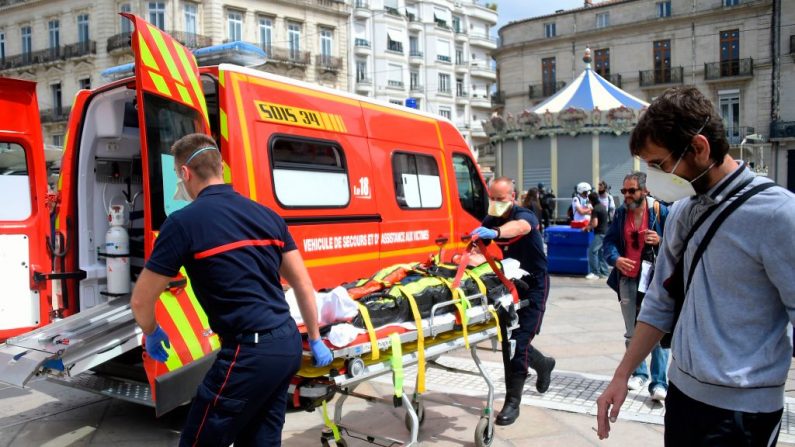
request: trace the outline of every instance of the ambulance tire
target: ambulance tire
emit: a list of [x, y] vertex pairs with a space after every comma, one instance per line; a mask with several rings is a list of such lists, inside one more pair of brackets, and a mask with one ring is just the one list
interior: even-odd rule
[[494, 424], [490, 423], [489, 418], [484, 416], [479, 421], [476, 427], [474, 438], [475, 443], [476, 447], [489, 447], [492, 445], [494, 438]]
[[[419, 424], [418, 429], [423, 425], [425, 418], [425, 411], [424, 404], [421, 400], [420, 402], [414, 402], [413, 405], [415, 411], [417, 415]], [[411, 429], [411, 420], [410, 416], [408, 412], [406, 412], [404, 418], [406, 428], [410, 431]]]

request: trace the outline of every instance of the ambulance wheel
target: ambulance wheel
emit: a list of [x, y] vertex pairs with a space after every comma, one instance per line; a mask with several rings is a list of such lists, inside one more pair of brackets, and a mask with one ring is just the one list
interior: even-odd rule
[[[424, 404], [421, 400], [420, 402], [414, 402], [413, 406], [418, 418], [418, 428], [422, 426], [424, 422], [425, 418], [425, 413]], [[405, 425], [407, 429], [411, 430], [411, 418], [408, 412], [406, 412], [404, 418]]]
[[488, 417], [481, 417], [476, 427], [474, 438], [476, 447], [488, 447], [492, 445], [494, 438], [494, 425], [490, 423]]

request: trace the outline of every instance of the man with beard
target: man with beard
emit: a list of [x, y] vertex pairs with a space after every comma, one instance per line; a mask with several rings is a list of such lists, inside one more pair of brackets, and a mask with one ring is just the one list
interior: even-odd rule
[[648, 190], [663, 202], [674, 202], [655, 268], [655, 274], [645, 298], [631, 344], [604, 393], [597, 400], [598, 438], [606, 438], [627, 395], [626, 382], [632, 371], [668, 331], [673, 334], [665, 417], [665, 444], [669, 446], [692, 445], [776, 445], [783, 409], [785, 384], [791, 364], [792, 346], [788, 336], [788, 324], [795, 321], [795, 282], [791, 281], [795, 260], [792, 239], [795, 228], [795, 196], [767, 179], [755, 176], [744, 164], [731, 159], [723, 121], [713, 104], [696, 87], [679, 87], [667, 90], [650, 105], [637, 124], [630, 138], [630, 151], [648, 164]]
[[[500, 177], [492, 181], [489, 190], [489, 204], [488, 215], [471, 234], [485, 241], [493, 240], [503, 251], [504, 257], [518, 260], [522, 269], [529, 273], [521, 279], [530, 287], [523, 298], [529, 301], [529, 305], [518, 310], [519, 327], [512, 332], [510, 341], [503, 335], [502, 353], [505, 372], [506, 397], [503, 409], [496, 417], [496, 425], [511, 425], [519, 415], [519, 407], [526, 378], [528, 374], [528, 366], [533, 368], [537, 373], [536, 388], [539, 393], [546, 392], [550, 384], [552, 371], [555, 365], [555, 358], [545, 356], [531, 345], [534, 336], [539, 333], [544, 313], [549, 287], [547, 273], [547, 259], [545, 254], [537, 217], [530, 211], [514, 204], [515, 192], [512, 179], [505, 177]], [[504, 332], [507, 318], [500, 318]], [[514, 344], [513, 355], [510, 347]]]
[[[641, 172], [632, 172], [624, 178], [621, 192], [624, 197], [624, 204], [619, 207], [605, 238], [604, 245], [605, 261], [614, 268], [607, 282], [617, 292], [625, 325], [625, 343], [628, 347], [635, 331], [636, 319], [647, 288], [639, 282], [649, 279], [641, 274], [645, 263], [647, 270], [651, 269], [659, 246], [668, 212], [666, 207], [648, 196], [646, 185], [646, 174]], [[665, 400], [668, 387], [666, 374], [669, 352], [658, 344], [652, 349], [651, 364], [651, 380], [647, 389], [653, 400], [660, 401]], [[640, 390], [649, 378], [649, 371], [644, 358], [633, 372], [627, 383], [627, 389], [632, 390]]]

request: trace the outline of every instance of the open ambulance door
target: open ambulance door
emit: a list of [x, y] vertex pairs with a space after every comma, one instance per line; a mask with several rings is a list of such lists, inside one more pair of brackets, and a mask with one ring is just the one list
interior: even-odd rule
[[50, 232], [50, 218], [46, 201], [47, 193], [47, 171], [37, 99], [35, 82], [4, 78], [0, 78], [0, 286], [0, 342], [50, 322], [49, 284], [42, 276], [52, 271], [47, 245]]
[[[173, 200], [177, 180], [170, 151], [172, 144], [184, 135], [197, 132], [211, 135], [205, 99], [201, 87], [197, 63], [192, 53], [163, 31], [132, 14], [121, 14], [134, 23], [132, 43], [135, 61], [136, 102], [139, 122], [143, 176], [145, 258], [150, 256], [157, 233], [168, 214], [188, 203]], [[170, 337], [169, 359], [164, 363], [157, 362], [144, 354], [144, 363], [158, 416], [192, 399], [198, 385], [214, 359], [215, 353], [220, 344], [217, 336], [210, 330], [206, 315], [194, 296], [188, 277], [178, 277], [173, 281], [170, 288], [162, 293], [156, 307], [157, 321]]]

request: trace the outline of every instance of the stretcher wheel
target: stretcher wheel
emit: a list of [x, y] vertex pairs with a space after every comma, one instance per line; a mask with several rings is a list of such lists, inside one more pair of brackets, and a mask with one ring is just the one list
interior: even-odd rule
[[325, 437], [321, 437], [321, 446], [324, 447], [347, 447], [348, 445], [344, 438], [340, 438], [340, 440], [339, 441], [335, 441], [332, 436], [330, 439]]
[[[414, 409], [417, 415], [419, 424], [418, 423], [418, 428], [422, 426], [424, 422], [425, 418], [425, 413], [424, 404], [422, 401], [416, 402], [416, 400], [413, 404]], [[404, 418], [405, 425], [407, 429], [411, 430], [411, 418], [408, 412], [406, 412]]]
[[488, 447], [492, 445], [494, 438], [494, 425], [490, 421], [488, 417], [481, 417], [476, 427], [474, 438], [476, 447]]

